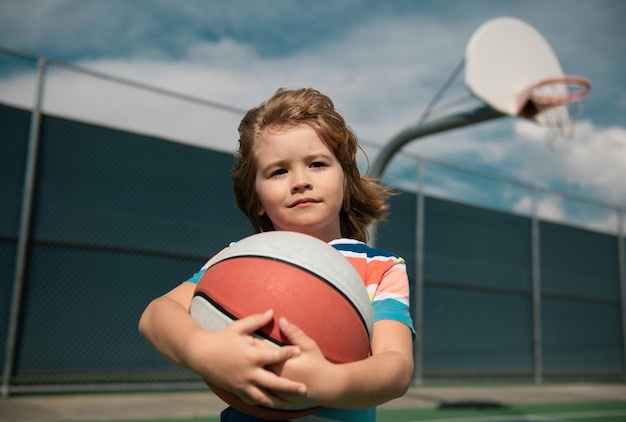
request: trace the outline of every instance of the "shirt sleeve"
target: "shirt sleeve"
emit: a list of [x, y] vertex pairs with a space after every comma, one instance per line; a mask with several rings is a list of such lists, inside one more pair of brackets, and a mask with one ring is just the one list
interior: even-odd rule
[[217, 259], [221, 253], [222, 252], [228, 248], [225, 248], [211, 258], [204, 264], [202, 268], [191, 277], [184, 282], [190, 282], [196, 284], [197, 284], [204, 273], [205, 273], [209, 266], [211, 266]]
[[406, 324], [411, 330], [413, 338], [415, 338], [415, 332], [410, 312], [409, 295], [409, 283], [404, 260], [401, 258], [394, 257], [393, 261], [388, 269], [382, 276], [378, 284], [371, 284], [367, 286], [371, 296], [373, 295], [372, 304], [374, 322], [382, 320], [395, 320]]

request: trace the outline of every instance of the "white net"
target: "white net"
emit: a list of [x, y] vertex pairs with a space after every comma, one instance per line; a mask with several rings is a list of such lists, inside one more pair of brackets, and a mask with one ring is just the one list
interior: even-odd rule
[[566, 77], [564, 78], [545, 81], [532, 88], [529, 93], [529, 101], [533, 104], [537, 111], [534, 119], [538, 124], [547, 128], [546, 136], [549, 141], [554, 141], [560, 139], [570, 139], [574, 137], [576, 123], [583, 110], [583, 100], [588, 91], [590, 86], [588, 82], [582, 78]]
[[565, 105], [548, 107], [546, 108], [536, 107], [540, 110], [535, 117], [535, 121], [540, 125], [546, 128], [546, 138], [551, 141], [562, 139], [572, 139], [575, 134], [575, 129], [578, 118], [582, 114], [583, 105], [583, 101], [578, 101]]

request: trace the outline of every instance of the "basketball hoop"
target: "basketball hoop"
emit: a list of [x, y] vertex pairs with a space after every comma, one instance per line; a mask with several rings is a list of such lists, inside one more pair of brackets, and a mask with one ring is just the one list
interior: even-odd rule
[[520, 106], [519, 116], [534, 119], [538, 124], [548, 128], [547, 140], [553, 140], [559, 138], [564, 138], [568, 139], [573, 137], [575, 123], [582, 110], [583, 100], [591, 88], [591, 84], [587, 79], [577, 76], [562, 76], [542, 80], [532, 85], [521, 94], [518, 98]]
[[564, 73], [557, 57], [549, 44], [537, 30], [528, 24], [518, 19], [509, 17], [499, 17], [482, 24], [474, 33], [467, 44], [465, 55], [465, 79], [466, 85], [472, 94], [494, 109], [508, 115], [529, 119], [549, 129], [547, 135], [548, 140], [573, 137], [574, 124], [582, 110], [582, 103], [591, 86], [587, 79], [577, 76], [569, 76]]

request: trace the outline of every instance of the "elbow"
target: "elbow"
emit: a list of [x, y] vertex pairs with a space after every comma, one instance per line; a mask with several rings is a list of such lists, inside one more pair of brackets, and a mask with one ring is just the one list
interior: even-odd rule
[[399, 387], [398, 397], [405, 395], [411, 386], [412, 384], [413, 375], [413, 371], [411, 371], [407, 373], [407, 375]]
[[400, 397], [404, 395], [408, 390], [411, 386], [413, 378], [414, 368], [414, 363], [412, 359], [406, 359], [402, 368], [401, 372], [397, 378], [398, 382], [397, 384], [396, 397]]
[[145, 336], [145, 324], [144, 319], [145, 311], [141, 316], [138, 323], [138, 332], [143, 336]]
[[146, 337], [146, 335], [148, 328], [150, 316], [151, 306], [153, 305], [154, 301], [152, 301], [146, 308], [142, 313], [139, 319], [138, 324], [138, 330], [140, 334], [144, 337]]
[[378, 397], [380, 401], [376, 404], [380, 404], [397, 399], [405, 395], [411, 386], [413, 378], [414, 365], [412, 359], [405, 359], [403, 358], [401, 362], [397, 367], [394, 373], [393, 379], [388, 386], [386, 390], [386, 394]]

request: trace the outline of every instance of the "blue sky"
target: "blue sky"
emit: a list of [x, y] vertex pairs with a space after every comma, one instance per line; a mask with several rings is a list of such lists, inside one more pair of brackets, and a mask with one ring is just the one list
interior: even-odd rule
[[[404, 1], [342, 0], [309, 2], [281, 0], [254, 1], [156, 0], [0, 0], [0, 45], [59, 60], [247, 110], [270, 96], [279, 87], [313, 86], [330, 95], [365, 145], [371, 162], [378, 149], [400, 131], [415, 124], [423, 110], [463, 58], [468, 39], [481, 24], [500, 15], [520, 18], [536, 28], [551, 45], [566, 73], [587, 76], [593, 84], [572, 140], [547, 144], [544, 131], [530, 122], [513, 118], [504, 118], [424, 138], [405, 147], [407, 153], [516, 179], [545, 188], [556, 189], [626, 208], [626, 25], [626, 2], [619, 0], [440, 0]], [[234, 150], [239, 115], [214, 111], [207, 117], [207, 109], [170, 100], [166, 103], [150, 95], [58, 69], [49, 72], [44, 107], [46, 111], [228, 151]], [[528, 189], [509, 184], [497, 189], [481, 176], [463, 177], [430, 163], [427, 167], [430, 193], [476, 201], [526, 213], [530, 210]], [[615, 212], [542, 193], [540, 204], [543, 217], [568, 221], [585, 221], [593, 227], [612, 231], [618, 220]], [[0, 73], [0, 101], [20, 106], [32, 105], [33, 67], [9, 67], [6, 55], [0, 55], [0, 64], [15, 71]], [[397, 183], [414, 189], [416, 172], [413, 158], [392, 161], [387, 177]], [[473, 108], [481, 103], [470, 98], [461, 75], [442, 101], [465, 97], [470, 100], [463, 109]], [[484, 181], [466, 182], [473, 177]]]

